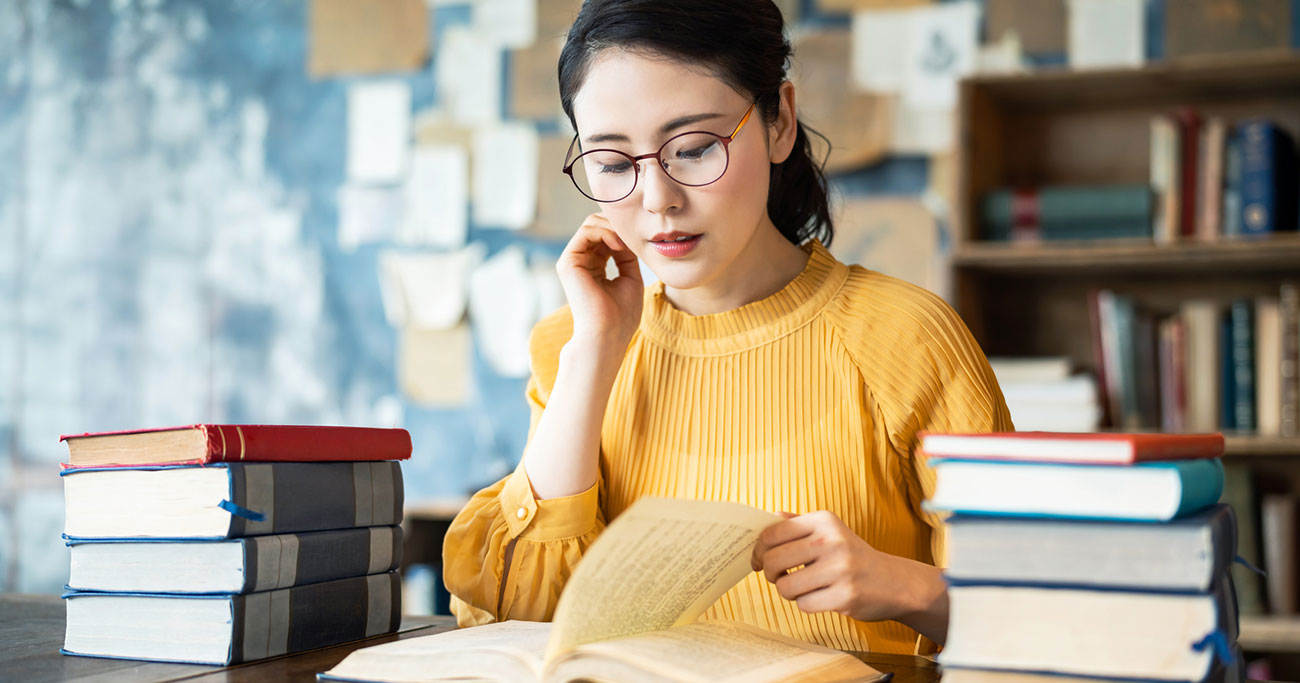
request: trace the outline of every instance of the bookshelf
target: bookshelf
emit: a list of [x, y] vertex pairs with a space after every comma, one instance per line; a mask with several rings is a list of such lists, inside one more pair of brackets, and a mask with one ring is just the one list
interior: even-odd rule
[[[1102, 288], [1125, 294], [1146, 309], [1173, 313], [1190, 298], [1222, 302], [1276, 295], [1283, 281], [1300, 281], [1300, 234], [1292, 232], [1252, 238], [1185, 239], [1162, 244], [1147, 240], [1008, 242], [987, 241], [979, 221], [981, 200], [988, 193], [1002, 188], [1071, 185], [1145, 184], [1150, 180], [1151, 117], [1187, 107], [1230, 121], [1256, 116], [1266, 116], [1300, 140], [1300, 52], [1287, 51], [1177, 60], [1138, 68], [1081, 71], [1043, 70], [1027, 74], [979, 76], [962, 81], [958, 116], [957, 189], [952, 218], [954, 304], [988, 356], [1068, 356], [1076, 369], [1097, 371], [1088, 294]], [[1226, 462], [1240, 463], [1268, 480], [1269, 487], [1300, 493], [1300, 438], [1227, 432]], [[1255, 615], [1242, 618], [1241, 644], [1250, 652], [1300, 654], [1300, 616]]]

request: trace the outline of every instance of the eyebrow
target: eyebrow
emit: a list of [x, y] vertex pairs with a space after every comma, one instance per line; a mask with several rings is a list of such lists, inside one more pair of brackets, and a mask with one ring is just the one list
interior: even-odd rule
[[[702, 121], [724, 117], [722, 113], [705, 113], [686, 116], [671, 120], [659, 129], [659, 134], [666, 134], [676, 129]], [[585, 143], [592, 144], [611, 141], [616, 142], [631, 142], [629, 137], [619, 133], [605, 133], [591, 136], [585, 139]]]

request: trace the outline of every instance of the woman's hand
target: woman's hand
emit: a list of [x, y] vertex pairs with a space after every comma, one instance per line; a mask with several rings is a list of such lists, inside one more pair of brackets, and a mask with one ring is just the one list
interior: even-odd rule
[[834, 612], [865, 622], [899, 620], [941, 645], [946, 638], [948, 607], [946, 585], [936, 567], [876, 550], [859, 537], [831, 512], [820, 511], [798, 516], [783, 512], [787, 519], [769, 526], [759, 535], [750, 564], [773, 583], [782, 597], [793, 601], [804, 612]]
[[[640, 322], [644, 287], [637, 258], [612, 229], [608, 220], [601, 212], [589, 215], [566, 246], [557, 264], [557, 272], [571, 309], [574, 326], [574, 338], [615, 348], [620, 358]], [[618, 268], [619, 276], [611, 281], [606, 276], [606, 263], [612, 256]]]

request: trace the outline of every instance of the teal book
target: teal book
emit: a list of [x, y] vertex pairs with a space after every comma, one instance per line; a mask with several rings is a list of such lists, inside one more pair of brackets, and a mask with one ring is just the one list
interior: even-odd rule
[[1085, 465], [1030, 462], [977, 461], [940, 459], [932, 461], [936, 477], [935, 493], [926, 505], [931, 509], [970, 514], [1146, 521], [1167, 521], [1192, 515], [1216, 503], [1222, 493], [1224, 482], [1223, 466], [1218, 458], [1124, 465]]
[[1134, 185], [1088, 186], [1055, 186], [1021, 189], [1005, 188], [991, 192], [984, 197], [980, 215], [986, 238], [993, 240], [1023, 239], [1066, 240], [1150, 238], [1152, 234], [1151, 217], [1155, 200], [1148, 184]]

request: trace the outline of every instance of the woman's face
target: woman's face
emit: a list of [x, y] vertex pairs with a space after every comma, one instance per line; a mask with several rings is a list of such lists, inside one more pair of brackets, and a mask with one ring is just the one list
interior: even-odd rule
[[[725, 173], [714, 183], [697, 187], [685, 186], [668, 177], [653, 159], [641, 160], [634, 191], [622, 200], [599, 204], [620, 238], [666, 285], [678, 289], [724, 284], [723, 276], [760, 229], [774, 229], [766, 213], [769, 181], [770, 153], [765, 125], [756, 109], [728, 147], [729, 161]], [[704, 70], [688, 68], [673, 60], [609, 48], [594, 58], [586, 79], [574, 99], [574, 113], [582, 150], [614, 149], [632, 156], [653, 153], [672, 136], [689, 131], [705, 131], [726, 137], [736, 128], [753, 102]]]

